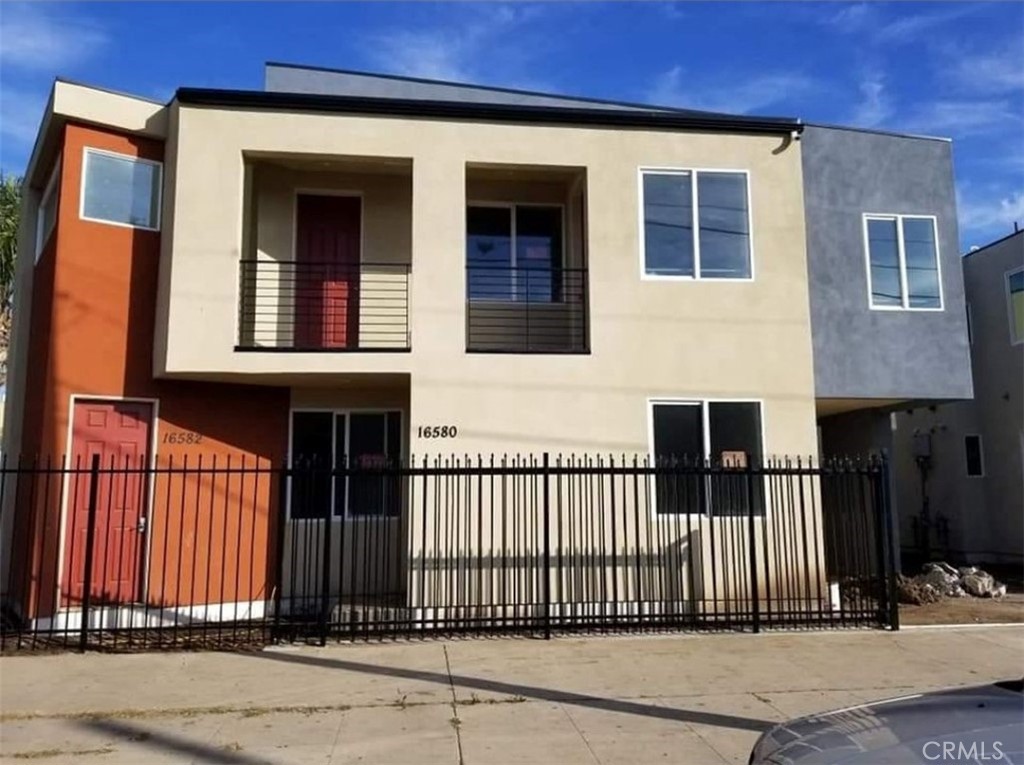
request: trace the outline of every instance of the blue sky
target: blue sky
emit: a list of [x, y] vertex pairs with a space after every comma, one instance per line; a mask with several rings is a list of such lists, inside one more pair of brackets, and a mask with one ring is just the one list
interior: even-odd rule
[[278, 60], [732, 112], [792, 116], [802, 119], [952, 137], [954, 148], [963, 246], [982, 243], [1010, 232], [1015, 219], [1024, 225], [1024, 2], [785, 3], [550, 3], [546, 4], [318, 3], [15, 3], [0, 4], [0, 162], [5, 173], [23, 170], [52, 79], [59, 76], [165, 100], [181, 85], [229, 88], [261, 88], [263, 61]]

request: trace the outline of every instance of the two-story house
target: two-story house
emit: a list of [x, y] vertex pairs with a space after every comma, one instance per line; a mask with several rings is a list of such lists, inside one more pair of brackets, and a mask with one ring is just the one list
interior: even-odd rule
[[[256, 465], [310, 457], [323, 461], [435, 454], [583, 453], [763, 457], [887, 448], [889, 412], [908, 401], [941, 401], [971, 396], [949, 142], [808, 125], [794, 119], [726, 115], [271, 64], [262, 92], [182, 88], [167, 105], [59, 80], [55, 85], [26, 174], [4, 452], [71, 461], [144, 459], [155, 464]], [[86, 536], [75, 507], [87, 501], [71, 480], [59, 488], [63, 504], [4, 529], [73, 579]], [[238, 545], [272, 549], [279, 522], [269, 510], [279, 487], [240, 480], [227, 501], [237, 504]], [[122, 487], [123, 534], [146, 533], [146, 507], [161, 490], [141, 476]], [[229, 553], [203, 541], [213, 522], [199, 512], [175, 520], [192, 556], [220, 561]], [[387, 514], [348, 490], [334, 493], [332, 514], [341, 522]], [[249, 561], [246, 601], [266, 597], [265, 558]], [[60, 588], [29, 611], [51, 613], [63, 600]], [[294, 530], [304, 519], [298, 511], [280, 520]]]

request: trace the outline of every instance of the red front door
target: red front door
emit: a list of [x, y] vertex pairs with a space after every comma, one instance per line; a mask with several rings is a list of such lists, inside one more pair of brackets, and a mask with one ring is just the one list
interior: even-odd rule
[[296, 219], [295, 342], [298, 348], [355, 348], [358, 344], [359, 309], [359, 274], [361, 231], [361, 198], [355, 197], [299, 194], [297, 201]]
[[68, 495], [62, 592], [64, 605], [80, 604], [85, 591], [86, 551], [91, 480], [90, 469], [94, 455], [99, 455], [101, 468], [95, 494], [96, 502], [90, 594], [95, 603], [119, 603], [136, 601], [140, 595], [141, 563], [145, 550], [144, 520], [148, 493], [148, 479], [141, 470], [148, 462], [153, 413], [152, 405], [144, 402], [77, 400], [72, 415], [72, 442], [70, 464], [74, 472], [68, 477]]

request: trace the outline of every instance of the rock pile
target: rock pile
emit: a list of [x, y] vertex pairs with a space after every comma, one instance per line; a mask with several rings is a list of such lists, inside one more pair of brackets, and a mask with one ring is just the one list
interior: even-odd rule
[[901, 574], [897, 574], [897, 585], [900, 602], [918, 605], [935, 602], [947, 597], [962, 597], [969, 596], [987, 598], [1001, 598], [1006, 592], [1006, 586], [997, 582], [990, 574], [974, 566], [956, 568], [944, 562], [925, 564], [921, 573], [913, 577], [907, 577]]

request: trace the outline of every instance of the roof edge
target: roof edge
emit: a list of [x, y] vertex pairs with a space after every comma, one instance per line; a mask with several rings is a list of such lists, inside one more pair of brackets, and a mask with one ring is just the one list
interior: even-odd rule
[[948, 137], [924, 135], [920, 134], [904, 133], [896, 131], [835, 124], [812, 122], [805, 122], [804, 124], [809, 127], [838, 130], [893, 137], [921, 140], [927, 140], [946, 143], [952, 143], [953, 139]]
[[967, 258], [981, 253], [990, 248], [1000, 244], [1016, 236], [1024, 235], [1024, 229], [1020, 229], [997, 239], [980, 246], [976, 249], [970, 250], [962, 255], [963, 258]]
[[179, 88], [175, 97], [179, 103], [194, 106], [305, 111], [323, 111], [354, 114], [363, 113], [415, 118], [448, 118], [457, 119], [534, 122], [543, 124], [596, 125], [609, 127], [668, 128], [778, 134], [800, 132], [804, 124], [797, 119], [785, 117], [759, 117], [661, 110], [654, 108], [620, 111], [601, 109], [477, 103], [283, 93], [279, 92], [193, 88]]

